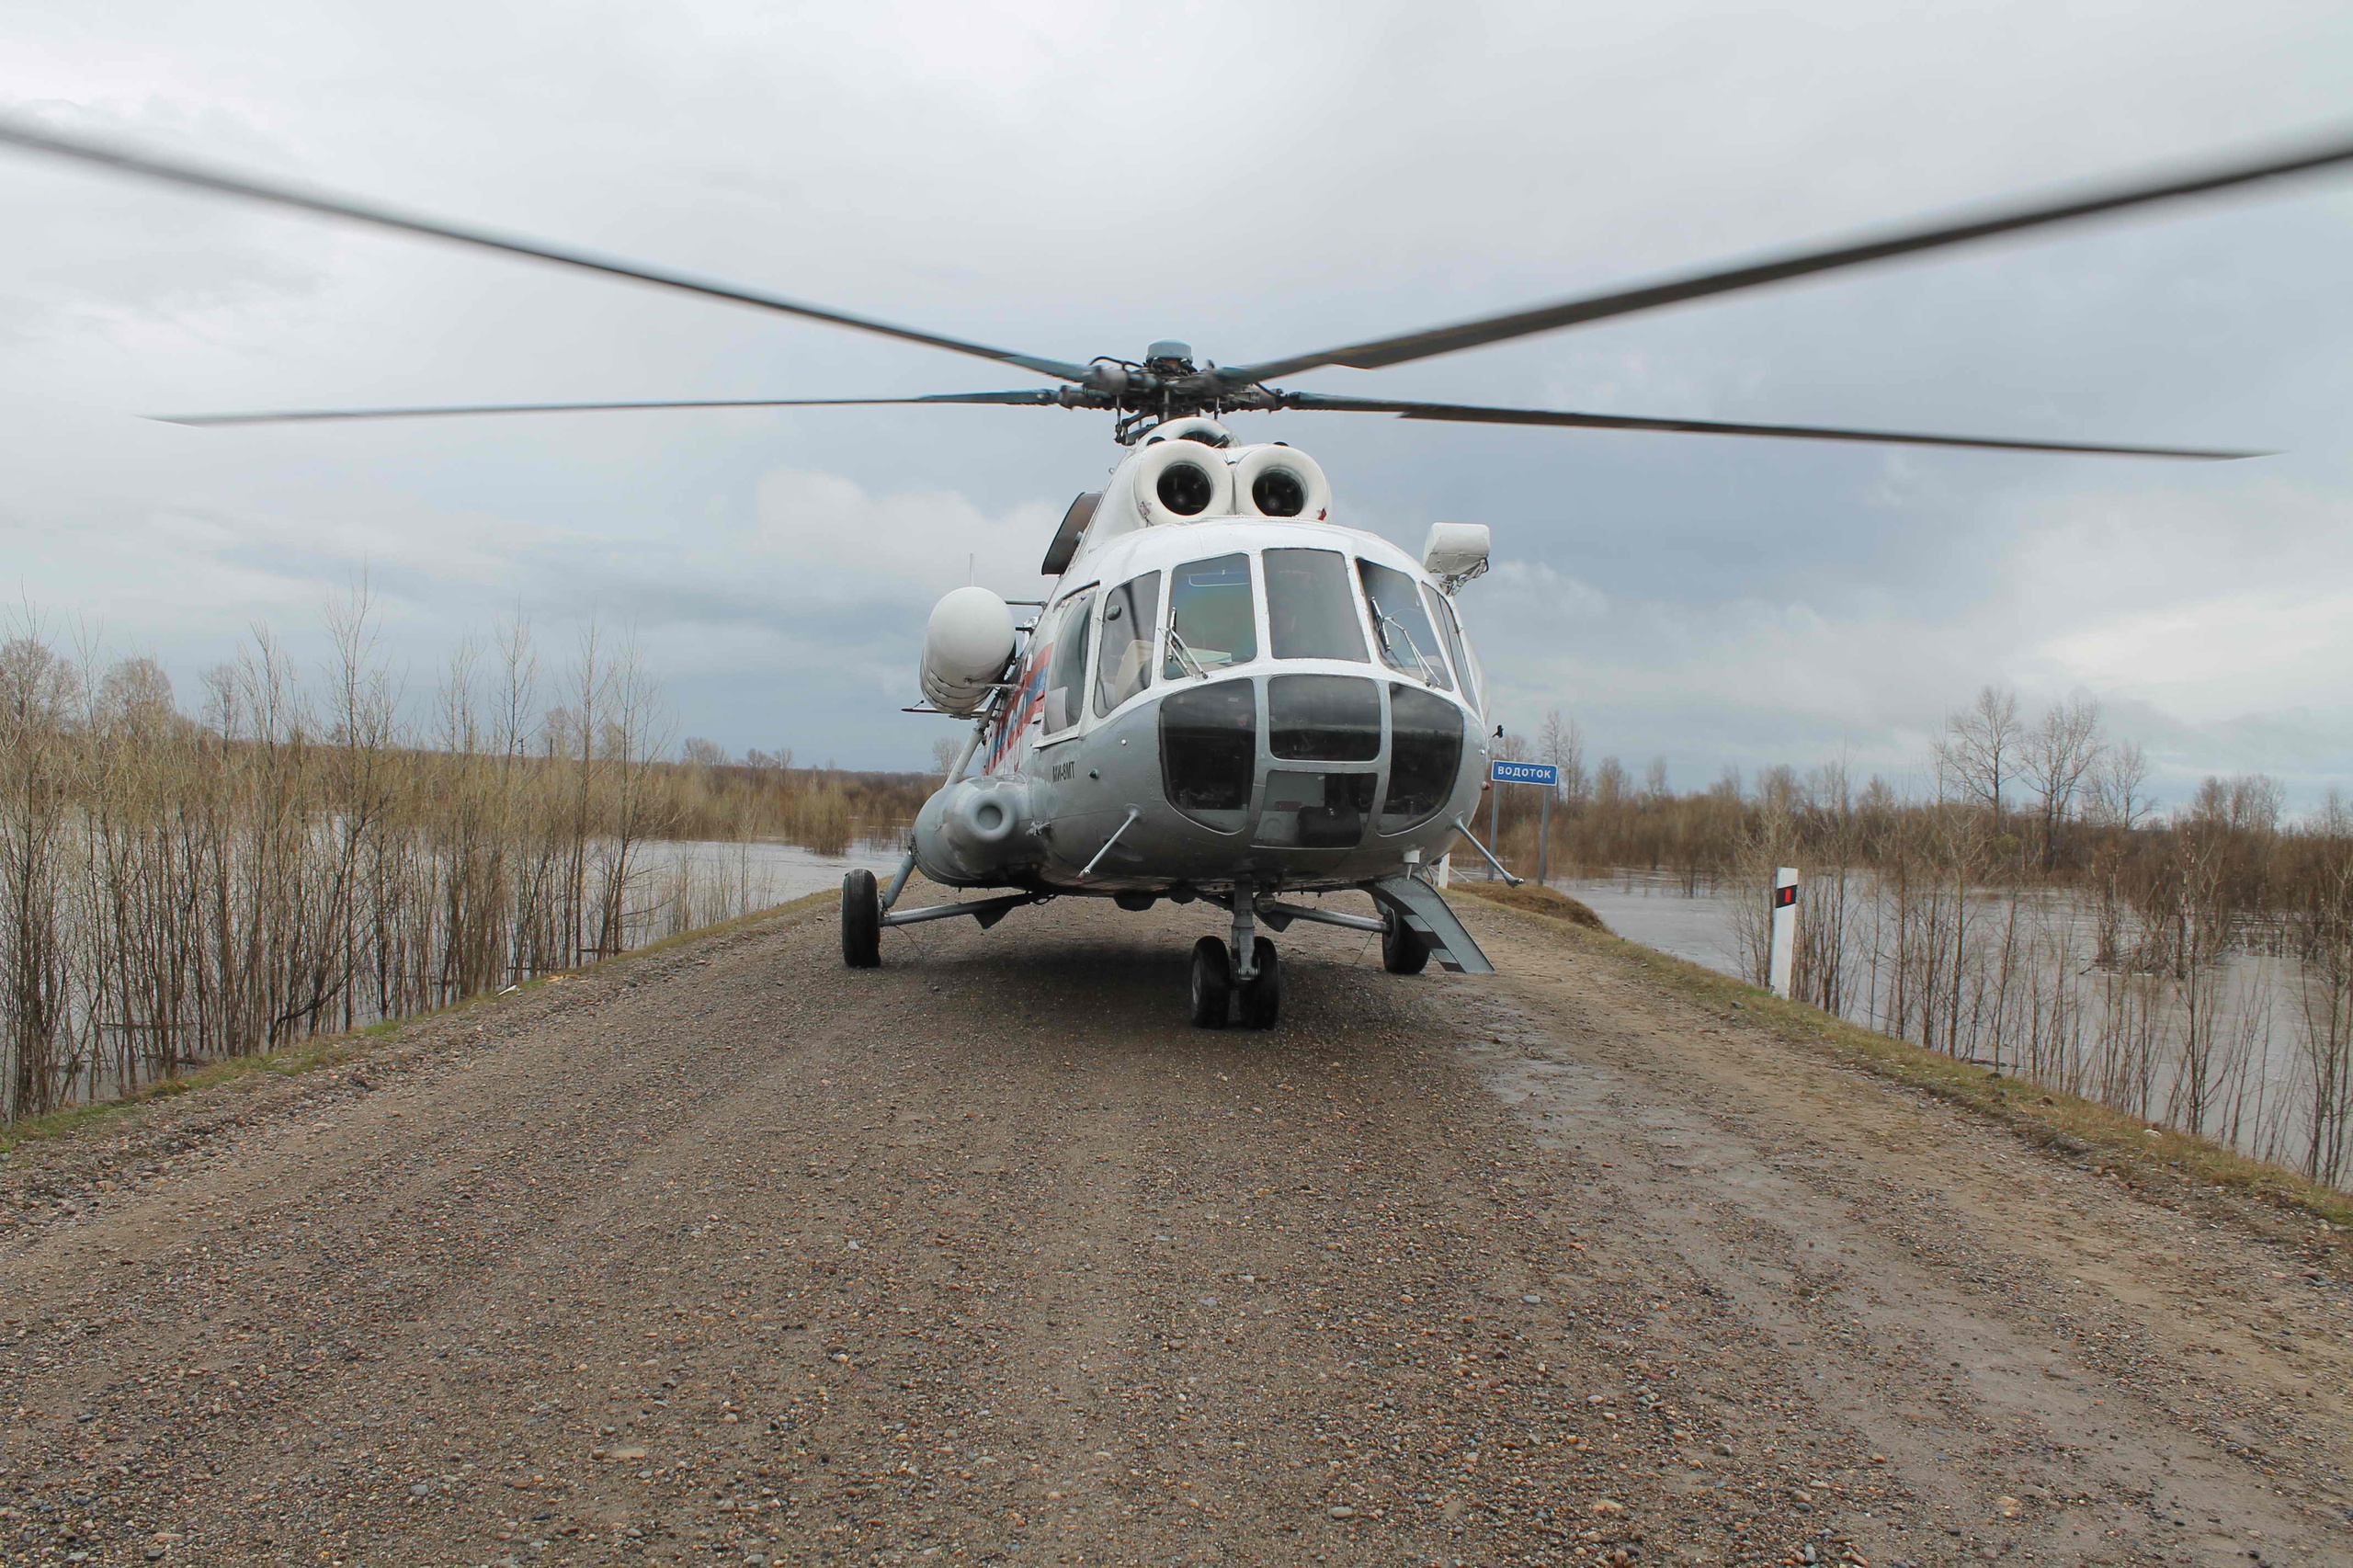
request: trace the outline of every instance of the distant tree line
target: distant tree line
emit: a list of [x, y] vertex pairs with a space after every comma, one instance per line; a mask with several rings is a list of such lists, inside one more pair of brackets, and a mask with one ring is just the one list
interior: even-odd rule
[[157, 663], [67, 647], [33, 627], [0, 642], [0, 1121], [131, 1088], [194, 1062], [281, 1047], [313, 1035], [426, 1010], [771, 903], [750, 859], [678, 841], [779, 840], [837, 855], [861, 835], [892, 835], [914, 813], [930, 779], [793, 767], [790, 751], [730, 759], [702, 742], [674, 761], [662, 698], [631, 652], [592, 627], [565, 661], [547, 666], [521, 624], [460, 648], [433, 690], [413, 701], [379, 652], [363, 595], [331, 618], [333, 652], [324, 671], [306, 676], [267, 631], [202, 679], [199, 700], [186, 712]]

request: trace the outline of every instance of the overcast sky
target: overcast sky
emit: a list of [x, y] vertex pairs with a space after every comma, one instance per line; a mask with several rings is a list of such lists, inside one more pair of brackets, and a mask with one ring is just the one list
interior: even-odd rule
[[[2353, 12], [2341, 4], [1644, 6], [750, 4], [17, 4], [0, 67], [6, 112], [708, 273], [845, 308], [1074, 361], [1174, 335], [1232, 363], [1433, 324], [1969, 203], [2345, 124]], [[1340, 518], [1415, 546], [1432, 519], [1491, 524], [1499, 565], [1462, 598], [1509, 724], [1568, 710], [1597, 756], [1667, 756], [1678, 786], [1776, 761], [1911, 771], [1941, 715], [1990, 679], [2038, 703], [2088, 691], [2151, 750], [2169, 795], [2204, 772], [2271, 771], [2302, 801], [2353, 771], [2353, 180], [2316, 180], [1372, 372], [1324, 370], [1292, 383], [1322, 391], [1676, 415], [2283, 449], [2282, 457], [2217, 466], [1415, 424], [1364, 415], [1237, 416], [1244, 437], [1290, 439], [1330, 472]], [[1024, 597], [1055, 518], [1117, 457], [1104, 416], [1053, 410], [891, 409], [584, 415], [207, 431], [140, 421], [142, 412], [508, 400], [904, 394], [1036, 385], [1027, 374], [913, 346], [0, 154], [1, 550], [23, 607], [166, 663], [186, 701], [258, 618], [313, 657], [323, 605], [364, 568], [378, 588], [391, 652], [425, 685], [457, 642], [520, 607], [554, 645], [585, 615], [632, 629], [691, 733], [857, 766], [917, 767], [946, 722], [903, 715], [927, 605], [967, 576]]]

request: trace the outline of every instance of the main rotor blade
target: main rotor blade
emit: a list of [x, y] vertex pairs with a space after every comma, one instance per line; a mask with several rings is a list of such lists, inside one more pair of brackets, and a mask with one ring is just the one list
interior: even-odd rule
[[1218, 371], [1230, 384], [1245, 384], [1327, 366], [1375, 369], [1695, 300], [2123, 210], [2324, 169], [2353, 161], [2353, 137], [2341, 136], [2250, 162], [2236, 162], [2091, 190], [2066, 199], [1996, 209], [1979, 217], [1938, 223], [1817, 251], [1803, 252], [1412, 334]]
[[1016, 366], [1066, 381], [1082, 381], [1090, 374], [1087, 367], [1020, 354], [825, 308], [680, 271], [637, 263], [580, 248], [560, 245], [409, 213], [351, 198], [116, 147], [0, 117], [0, 143], [87, 163], [145, 177], [608, 275], [901, 339]]
[[1283, 406], [1307, 411], [1393, 413], [1406, 419], [1770, 437], [1968, 449], [2145, 457], [2198, 460], [2231, 460], [2275, 454], [2265, 451], [2078, 443], [1802, 426], [1750, 424], [1362, 399], [1301, 392], [1282, 392]]
[[1052, 405], [1060, 402], [1056, 388], [1014, 392], [938, 394], [904, 398], [721, 400], [389, 407], [156, 415], [146, 416], [160, 422], [190, 426], [210, 426], [289, 423], [423, 418], [461, 415], [731, 408], [762, 408], [929, 403], [968, 403]]

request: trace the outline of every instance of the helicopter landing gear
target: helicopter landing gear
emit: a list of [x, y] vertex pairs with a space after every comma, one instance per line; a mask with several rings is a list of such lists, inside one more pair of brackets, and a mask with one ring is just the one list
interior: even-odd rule
[[1271, 1028], [1279, 1021], [1282, 994], [1281, 970], [1275, 944], [1268, 938], [1257, 937], [1254, 944], [1255, 973], [1239, 983], [1236, 994], [1238, 1017], [1245, 1027], [1256, 1029]]
[[1203, 937], [1194, 946], [1190, 967], [1190, 1020], [1196, 1028], [1222, 1028], [1228, 1024], [1235, 987], [1224, 942], [1216, 937]]
[[1263, 1029], [1274, 1027], [1279, 1018], [1282, 994], [1281, 969], [1274, 942], [1256, 934], [1256, 906], [1251, 889], [1241, 886], [1233, 895], [1233, 937], [1231, 945], [1213, 937], [1200, 937], [1193, 950], [1190, 973], [1191, 1020], [1196, 1027], [1222, 1028], [1234, 1017], [1245, 1028]]
[[1394, 909], [1384, 909], [1381, 945], [1383, 967], [1388, 972], [1406, 975], [1421, 973], [1426, 968], [1431, 953], [1427, 943], [1408, 926]]
[[853, 969], [879, 967], [881, 908], [876, 877], [869, 870], [856, 869], [844, 876], [841, 898], [841, 941], [845, 965]]
[[1255, 938], [1253, 972], [1247, 978], [1236, 978], [1226, 943], [1216, 937], [1203, 937], [1194, 946], [1190, 967], [1190, 1019], [1195, 1028], [1223, 1028], [1232, 1021], [1248, 1028], [1263, 1029], [1274, 1027], [1279, 1019], [1282, 993], [1281, 969], [1274, 942], [1265, 937]]

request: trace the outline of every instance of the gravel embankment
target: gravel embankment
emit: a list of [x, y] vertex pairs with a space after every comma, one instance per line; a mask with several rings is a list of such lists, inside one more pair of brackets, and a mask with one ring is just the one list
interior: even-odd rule
[[1468, 909], [1503, 977], [1388, 977], [1359, 937], [1293, 926], [1287, 1022], [1267, 1035], [1184, 1026], [1183, 953], [1211, 919], [1199, 908], [1133, 915], [1068, 900], [980, 932], [952, 922], [888, 935], [882, 971], [841, 970], [829, 912], [789, 917], [407, 1028], [347, 1065], [189, 1094], [0, 1162], [0, 1560], [11, 1563], [2315, 1563], [2353, 1562], [2346, 1486], [2348, 1290], [2290, 1248], [2144, 1201], [1967, 1119], [1661, 995], [1633, 967], [1505, 910]]

